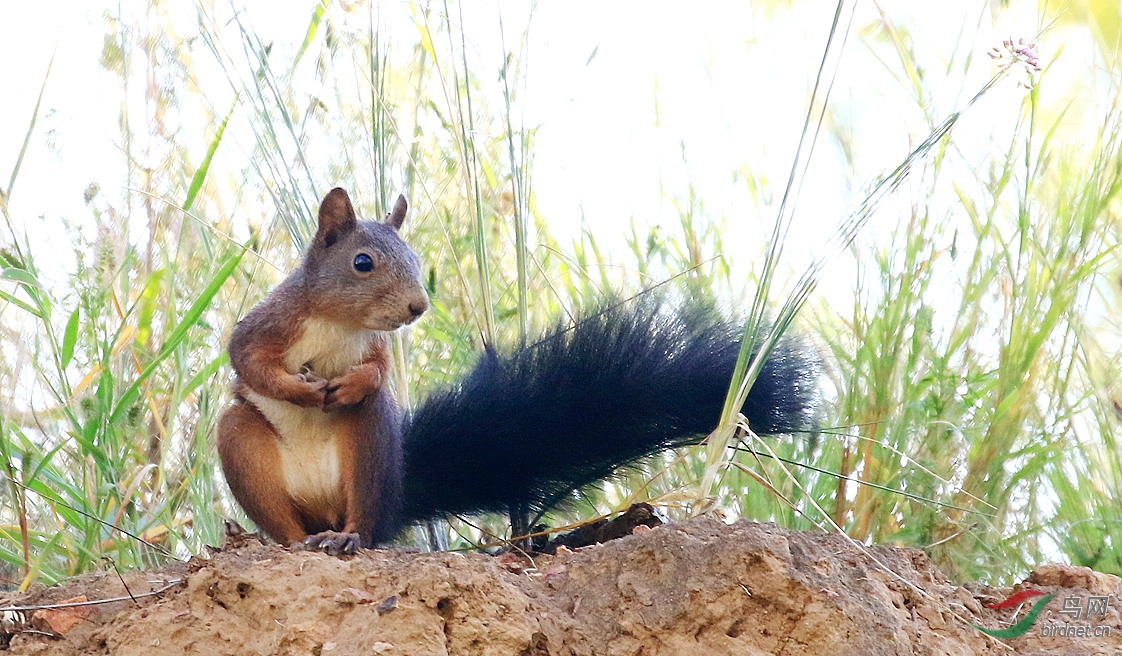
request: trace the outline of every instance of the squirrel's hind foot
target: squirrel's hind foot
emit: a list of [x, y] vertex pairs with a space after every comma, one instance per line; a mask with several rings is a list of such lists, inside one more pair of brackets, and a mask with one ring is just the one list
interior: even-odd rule
[[333, 556], [351, 555], [356, 553], [361, 546], [360, 536], [356, 533], [348, 533], [332, 531], [325, 531], [307, 537], [303, 540], [292, 543], [291, 548], [302, 550], [321, 551]]

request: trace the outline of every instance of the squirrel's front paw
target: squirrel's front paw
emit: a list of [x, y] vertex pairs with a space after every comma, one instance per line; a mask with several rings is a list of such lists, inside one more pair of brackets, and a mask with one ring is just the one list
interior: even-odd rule
[[324, 404], [324, 410], [330, 410], [359, 403], [369, 394], [379, 389], [383, 381], [381, 370], [377, 367], [372, 365], [358, 365], [344, 375], [329, 381], [326, 388], [327, 392]]
[[295, 374], [292, 376], [296, 383], [295, 388], [286, 400], [302, 407], [320, 407], [324, 405], [327, 394], [328, 381], [323, 378], [309, 372]]
[[361, 546], [361, 539], [357, 533], [347, 533], [332, 531], [326, 531], [309, 536], [302, 541], [293, 543], [291, 546], [296, 549], [322, 551], [332, 556], [353, 555]]

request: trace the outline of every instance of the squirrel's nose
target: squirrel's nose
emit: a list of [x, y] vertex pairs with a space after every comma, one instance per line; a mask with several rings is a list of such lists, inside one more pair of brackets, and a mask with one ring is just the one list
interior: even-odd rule
[[413, 318], [417, 318], [427, 310], [429, 305], [427, 297], [422, 297], [409, 303], [408, 308]]

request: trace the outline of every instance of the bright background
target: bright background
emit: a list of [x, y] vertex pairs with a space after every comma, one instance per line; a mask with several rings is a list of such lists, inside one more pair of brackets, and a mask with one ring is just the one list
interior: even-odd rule
[[[148, 564], [166, 557], [111, 528], [117, 525], [181, 555], [220, 540], [220, 516], [236, 514], [216, 468], [210, 438], [230, 380], [221, 345], [236, 320], [294, 263], [323, 191], [346, 185], [366, 216], [376, 216], [402, 190], [412, 199], [407, 236], [429, 267], [435, 310], [396, 346], [403, 355], [398, 393], [413, 400], [462, 373], [486, 339], [505, 345], [612, 291], [628, 294], [690, 269], [680, 294], [707, 295], [741, 316], [751, 303], [800, 137], [819, 137], [792, 193], [795, 212], [768, 298], [779, 303], [813, 262], [828, 258], [796, 329], [811, 336], [827, 362], [827, 432], [820, 440], [779, 440], [776, 454], [826, 473], [728, 451], [722, 460], [669, 458], [586, 499], [586, 508], [553, 524], [614, 509], [654, 471], [663, 473], [646, 491], [676, 517], [715, 505], [728, 516], [773, 520], [799, 527], [837, 523], [858, 540], [920, 545], [961, 578], [1010, 577], [1043, 560], [1059, 559], [1118, 572], [1122, 470], [1114, 439], [1119, 423], [1118, 164], [1120, 11], [1117, 2], [846, 2], [823, 82], [831, 88], [825, 113], [803, 128], [835, 6], [808, 1], [541, 3], [69, 2], [8, 6], [0, 34], [4, 98], [0, 108], [0, 187], [4, 200], [0, 293], [0, 443], [9, 481], [0, 552], [14, 584], [101, 567], [100, 554], [113, 551], [121, 564]], [[949, 136], [911, 162], [911, 175], [898, 191], [880, 200], [851, 245], [834, 254], [838, 226], [943, 120], [962, 111]], [[1030, 71], [1001, 44], [1006, 39], [1034, 42], [1043, 71]], [[451, 536], [462, 544], [482, 534], [454, 521]], [[723, 473], [707, 490], [698, 485], [716, 466]]]

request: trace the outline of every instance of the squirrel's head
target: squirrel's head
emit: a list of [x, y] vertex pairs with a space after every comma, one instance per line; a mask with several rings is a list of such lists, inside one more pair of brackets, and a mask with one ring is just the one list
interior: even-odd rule
[[400, 196], [384, 221], [358, 221], [350, 199], [345, 189], [335, 188], [325, 196], [319, 209], [318, 231], [307, 252], [304, 265], [304, 279], [309, 301], [316, 304], [317, 315], [369, 329], [389, 331], [414, 321], [429, 307], [429, 301], [423, 285], [418, 257], [397, 233], [404, 222], [407, 206], [404, 196]]

